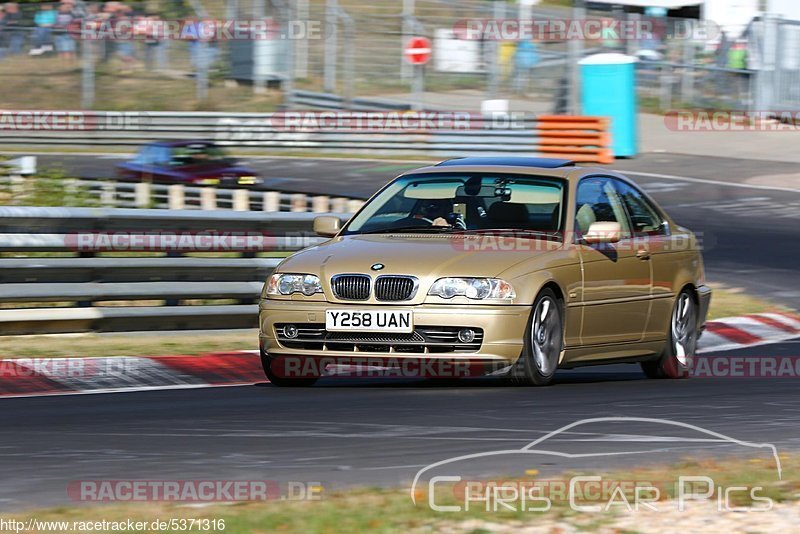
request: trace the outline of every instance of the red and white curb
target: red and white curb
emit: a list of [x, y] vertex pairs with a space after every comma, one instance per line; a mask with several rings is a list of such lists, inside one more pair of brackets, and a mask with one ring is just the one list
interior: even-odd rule
[[0, 397], [12, 397], [60, 394], [101, 393], [248, 385], [266, 381], [257, 351], [237, 351], [196, 356], [69, 358], [15, 359], [0, 360]]
[[770, 344], [800, 337], [800, 316], [789, 313], [763, 313], [708, 321], [706, 329], [698, 343], [697, 353], [720, 352], [749, 347]]
[[[18, 397], [63, 394], [82, 394], [249, 385], [266, 381], [257, 351], [237, 351], [194, 356], [10, 359], [0, 359], [0, 397]], [[697, 353], [713, 353], [779, 342], [800, 337], [800, 316], [787, 313], [766, 313], [709, 321], [699, 343]]]

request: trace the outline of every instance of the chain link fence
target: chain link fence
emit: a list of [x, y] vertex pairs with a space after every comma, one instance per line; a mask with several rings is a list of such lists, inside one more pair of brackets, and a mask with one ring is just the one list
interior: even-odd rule
[[[400, 2], [373, 2], [369, 5], [353, 2], [328, 1], [309, 3], [309, 18], [326, 22], [325, 38], [312, 42], [298, 54], [297, 68], [307, 66], [296, 73], [303, 88], [330, 93], [365, 95], [381, 95], [401, 101], [410, 99], [415, 76], [414, 67], [404, 59], [404, 48], [412, 37], [427, 37], [433, 44], [433, 60], [420, 68], [427, 100], [421, 103], [426, 107], [436, 109], [479, 109], [480, 101], [489, 98], [519, 97], [541, 102], [540, 111], [553, 111], [556, 96], [569, 87], [566, 41], [556, 39], [539, 42], [529, 51], [527, 61], [515, 61], [516, 43], [490, 39], [464, 39], [461, 33], [468, 24], [491, 20], [519, 19], [520, 8], [512, 3], [477, 0], [407, 0]], [[554, 17], [559, 11], [528, 12], [527, 17]]]
[[[640, 57], [638, 91], [644, 108], [655, 111], [682, 108], [753, 110], [800, 109], [800, 23], [766, 17], [754, 20], [741, 37], [712, 35], [696, 20], [659, 17], [648, 18], [636, 13], [522, 5], [515, 2], [470, 0], [286, 0], [162, 0], [140, 4], [74, 2], [51, 4], [21, 4], [17, 10], [8, 7], [0, 27], [0, 77], [4, 81], [0, 106], [11, 109], [210, 110], [268, 111], [309, 105], [309, 100], [291, 101], [297, 90], [334, 96], [346, 108], [358, 97], [380, 97], [386, 101], [430, 109], [478, 111], [485, 100], [507, 100], [510, 111], [549, 113], [578, 112], [580, 84], [577, 63], [582, 57], [599, 52], [622, 52]], [[654, 29], [651, 36], [624, 40], [608, 34], [592, 39], [549, 34], [528, 38], [485, 36], [488, 21], [579, 21], [614, 20], [647, 22]], [[217, 33], [201, 40], [187, 30], [206, 20], [267, 24], [267, 38], [227, 38]], [[432, 42], [433, 60], [417, 69], [405, 61], [403, 51], [410, 38], [424, 36]], [[134, 37], [120, 38], [120, 34], [98, 35], [98, 23], [129, 21]], [[153, 24], [174, 24], [180, 33], [147, 33]], [[464, 30], [475, 25], [484, 27], [477, 37], [464, 38]], [[422, 76], [424, 92], [412, 93], [418, 73]]]
[[[213, 39], [197, 39], [196, 23], [208, 14], [178, 1], [163, 0], [156, 3], [125, 4], [120, 2], [74, 2], [19, 4], [17, 16], [9, 21], [7, 4], [0, 4], [6, 12], [5, 20], [0, 19], [0, 78], [3, 84], [0, 106], [11, 109], [70, 109], [157, 110], [214, 108], [219, 102], [236, 107], [242, 95], [224, 84], [229, 69], [221, 54], [221, 44]], [[209, 100], [209, 88], [216, 89], [216, 102]], [[152, 31], [153, 27], [165, 28], [160, 32]], [[271, 109], [275, 99], [266, 108]]]

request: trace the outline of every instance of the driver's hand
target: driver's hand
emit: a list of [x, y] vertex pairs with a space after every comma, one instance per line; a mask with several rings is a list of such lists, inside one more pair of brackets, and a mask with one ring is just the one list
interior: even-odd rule
[[450, 226], [457, 229], [462, 230], [466, 230], [466, 223], [463, 216], [458, 213], [450, 213], [447, 218]]
[[435, 226], [451, 226], [447, 221], [446, 219], [442, 217], [438, 217], [432, 221], [432, 225]]

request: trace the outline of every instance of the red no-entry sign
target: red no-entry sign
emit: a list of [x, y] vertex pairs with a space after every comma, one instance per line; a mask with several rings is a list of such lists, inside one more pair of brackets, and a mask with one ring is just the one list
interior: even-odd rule
[[405, 59], [411, 64], [416, 65], [421, 65], [425, 64], [430, 60], [432, 51], [430, 40], [424, 37], [414, 37], [408, 41], [404, 50]]

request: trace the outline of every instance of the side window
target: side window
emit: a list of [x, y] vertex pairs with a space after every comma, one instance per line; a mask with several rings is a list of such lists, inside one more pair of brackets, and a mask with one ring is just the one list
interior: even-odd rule
[[148, 165], [152, 164], [153, 160], [153, 153], [154, 147], [150, 146], [144, 146], [139, 152], [133, 161], [138, 164], [143, 165]]
[[602, 177], [590, 177], [582, 179], [578, 186], [576, 198], [576, 231], [580, 236], [586, 233], [593, 222], [618, 222], [622, 229], [622, 236], [629, 238], [631, 234], [628, 219], [622, 200], [617, 193], [610, 178]]
[[614, 181], [620, 196], [630, 217], [633, 228], [636, 235], [650, 235], [654, 236], [666, 234], [666, 227], [663, 223], [664, 221], [655, 208], [647, 199], [642, 192], [628, 184], [620, 181]]
[[158, 146], [154, 148], [153, 164], [163, 166], [169, 164], [171, 155], [171, 148], [164, 146]]

